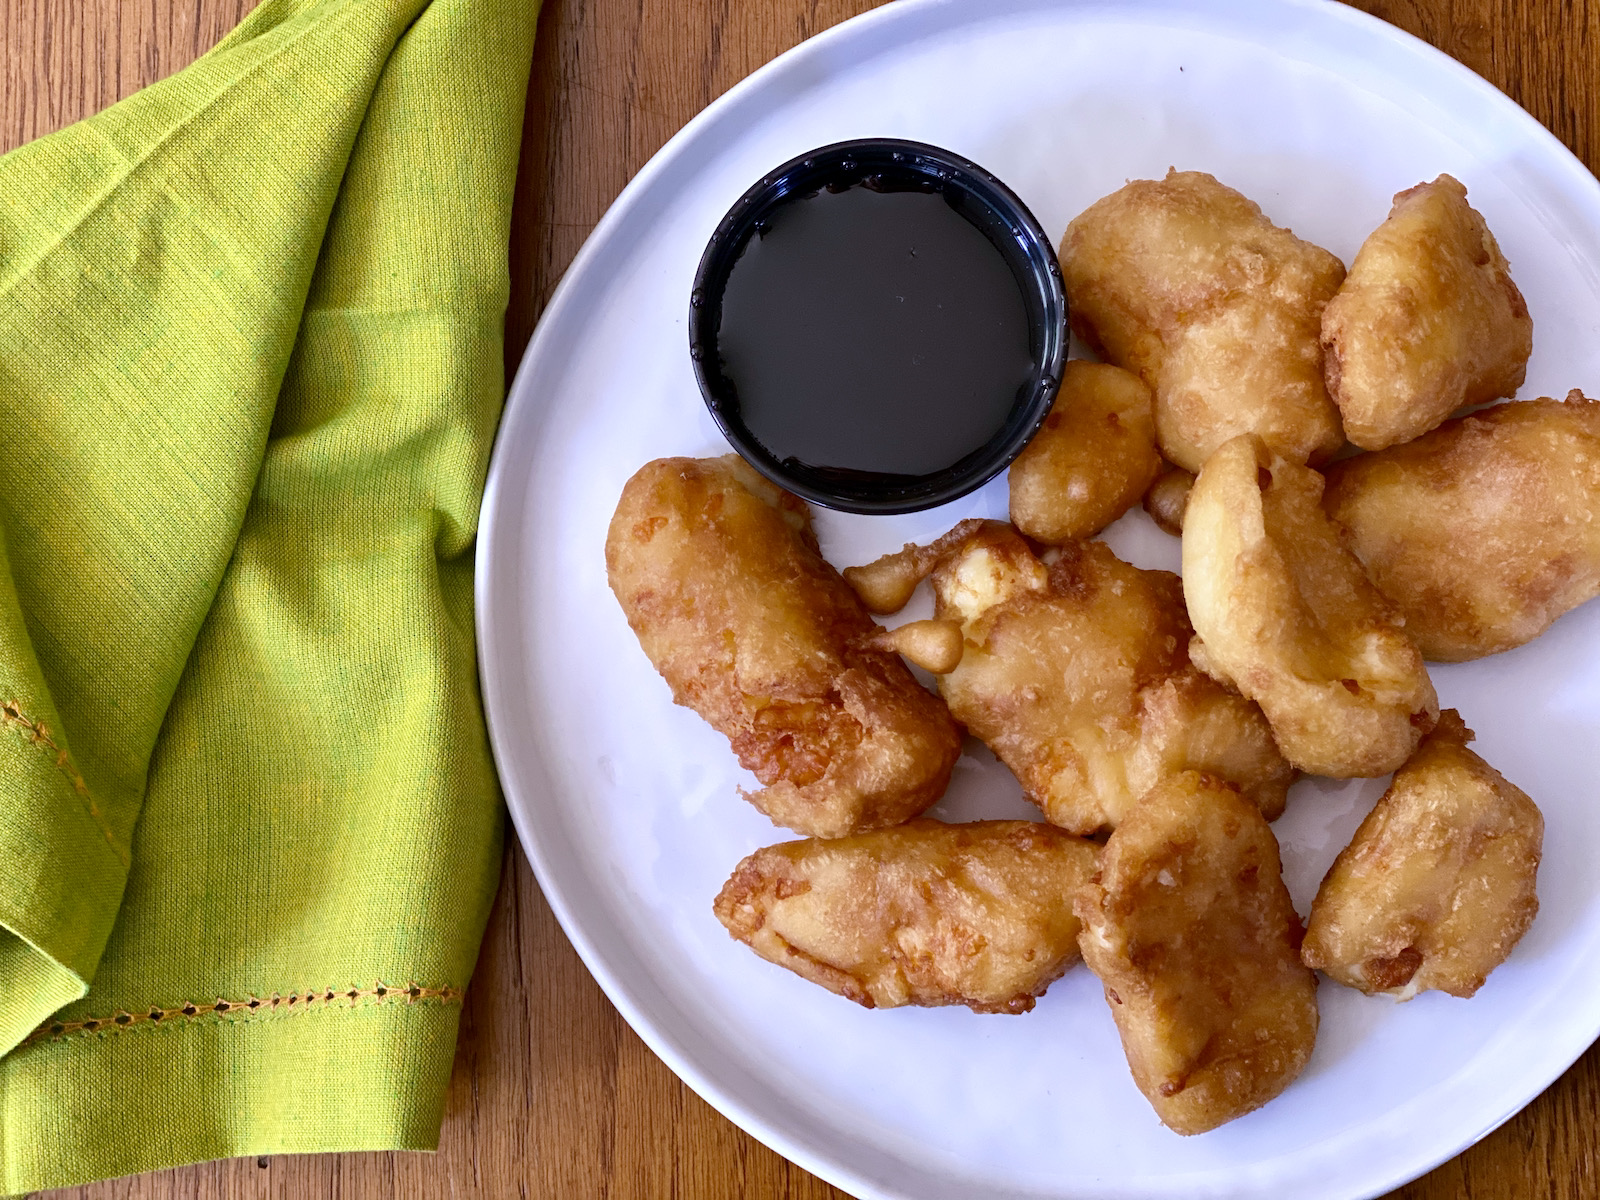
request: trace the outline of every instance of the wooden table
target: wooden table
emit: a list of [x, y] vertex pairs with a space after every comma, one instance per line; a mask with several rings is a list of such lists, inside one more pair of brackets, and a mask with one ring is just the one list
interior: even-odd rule
[[[86, 1200], [222, 1197], [523, 1197], [538, 1200], [769, 1200], [820, 1200], [844, 1196], [741, 1133], [681, 1084], [626, 1026], [593, 982], [554, 920], [519, 849], [513, 843], [467, 1005], [438, 1155], [371, 1153], [244, 1160], [197, 1166], [57, 1193]], [[514, 298], [508, 320], [507, 363], [515, 366], [543, 304], [584, 239], [620, 189], [668, 137], [717, 95], [772, 57], [818, 31], [873, 6], [876, 0], [546, 0], [540, 21], [518, 183], [511, 258]], [[256, 0], [0, 0], [0, 28], [5, 48], [0, 147], [8, 149], [89, 114], [184, 66], [236, 23]], [[1361, 6], [1434, 43], [1501, 87], [1556, 133], [1592, 170], [1600, 166], [1600, 0], [1367, 0]], [[1599, 1197], [1600, 1053], [1597, 1047], [1518, 1117], [1458, 1158], [1395, 1194], [1408, 1200], [1486, 1200], [1510, 1197]]]

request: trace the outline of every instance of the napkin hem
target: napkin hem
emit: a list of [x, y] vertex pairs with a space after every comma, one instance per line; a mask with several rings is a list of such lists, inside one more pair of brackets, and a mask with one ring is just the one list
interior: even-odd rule
[[88, 814], [126, 870], [131, 866], [131, 853], [119, 840], [111, 828], [67, 750], [58, 746], [46, 725], [29, 717], [17, 699], [0, 700], [0, 727], [12, 730], [53, 758], [54, 765], [68, 781], [83, 803]]
[[[287, 1015], [188, 1020], [171, 1028], [148, 1022], [119, 1037], [107, 1031], [40, 1042], [0, 1060], [0, 1196], [30, 1193], [224, 1158], [306, 1153], [436, 1149], [461, 1012], [461, 989], [452, 989], [453, 1001], [330, 1003], [302, 1010], [325, 1015], [317, 1020], [290, 1020]], [[191, 1113], [193, 1122], [125, 1126], [107, 1121], [106, 1099], [114, 1096], [118, 1113]], [[20, 1124], [10, 1099], [28, 1093], [44, 1101], [52, 1119], [31, 1126]], [[194, 1080], [210, 1077], [219, 1083], [197, 1093]]]
[[7, 987], [4, 1003], [0, 1003], [0, 1054], [6, 1053], [27, 1039], [33, 1026], [68, 1005], [83, 998], [88, 993], [88, 983], [81, 975], [56, 960], [52, 955], [11, 928], [0, 918], [0, 977], [5, 979]]
[[63, 1005], [83, 996], [94, 976], [122, 898], [127, 872], [102, 822], [96, 821], [67, 776], [54, 765], [57, 755], [44, 752], [24, 734], [0, 728], [0, 860], [9, 868], [0, 874], [0, 929], [14, 942], [0, 952], [0, 1055]]
[[431, 988], [411, 981], [397, 985], [379, 979], [369, 988], [326, 988], [289, 991], [287, 995], [277, 991], [263, 997], [253, 993], [235, 1001], [221, 998], [197, 1004], [189, 1000], [168, 1009], [157, 1005], [132, 1009], [119, 1009], [106, 1016], [44, 1022], [16, 1046], [18, 1051], [43, 1041], [58, 1041], [78, 1035], [119, 1033], [142, 1025], [175, 1024], [205, 1020], [223, 1020], [231, 1023], [252, 1017], [264, 1017], [275, 1014], [290, 1015], [333, 1006], [353, 1007], [364, 1004], [437, 1002], [441, 1006], [460, 1005], [465, 997], [462, 989], [446, 985]]

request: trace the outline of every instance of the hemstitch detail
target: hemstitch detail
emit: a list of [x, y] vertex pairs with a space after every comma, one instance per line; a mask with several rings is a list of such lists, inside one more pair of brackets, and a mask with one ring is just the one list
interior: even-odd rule
[[217, 999], [207, 1004], [188, 1002], [173, 1008], [152, 1007], [142, 1011], [120, 1011], [108, 1017], [46, 1022], [20, 1043], [18, 1049], [46, 1040], [58, 1041], [77, 1035], [120, 1032], [141, 1025], [188, 1023], [206, 1019], [231, 1021], [269, 1013], [290, 1014], [334, 1006], [353, 1007], [404, 1001], [407, 1005], [427, 1001], [446, 1006], [463, 1003], [464, 990], [450, 986], [427, 987], [411, 982], [399, 987], [378, 980], [369, 988], [326, 989], [292, 992], [286, 996], [276, 992], [265, 998], [251, 995], [242, 1000]]
[[80, 773], [72, 762], [67, 751], [56, 744], [47, 726], [28, 717], [17, 699], [0, 701], [0, 726], [17, 729], [25, 739], [54, 756], [55, 765], [69, 781], [78, 795], [83, 799], [90, 815], [125, 868], [131, 865], [130, 855], [119, 843], [106, 821]]

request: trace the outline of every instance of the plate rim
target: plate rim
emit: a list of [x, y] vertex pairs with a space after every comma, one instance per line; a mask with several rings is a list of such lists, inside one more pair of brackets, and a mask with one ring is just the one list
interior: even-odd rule
[[[772, 58], [711, 101], [662, 144], [617, 195], [586, 238], [546, 303], [510, 382], [489, 458], [474, 550], [475, 637], [481, 701], [492, 754], [511, 821], [547, 904], [584, 966], [633, 1031], [672, 1072], [726, 1119], [799, 1167], [862, 1200], [920, 1200], [912, 1193], [867, 1177], [758, 1114], [712, 1079], [675, 1035], [661, 1029], [574, 912], [532, 830], [531, 802], [508, 787], [511, 737], [495, 712], [509, 704], [501, 668], [486, 651], [498, 626], [496, 533], [508, 519], [501, 513], [517, 490], [505, 432], [514, 415], [545, 408], [531, 393], [529, 380], [589, 267], [625, 225], [635, 207], [686, 148], [768, 86], [772, 79], [832, 50], [837, 43], [870, 36], [881, 25], [915, 25], [936, 10], [970, 10], [969, 21], [1001, 16], [984, 0], [895, 0], [833, 25]], [[1480, 95], [1565, 168], [1569, 183], [1589, 192], [1590, 203], [1600, 211], [1600, 182], [1558, 137], [1494, 84], [1442, 50], [1388, 22], [1336, 0], [1209, 0], [1186, 10], [1202, 23], [1210, 13], [1296, 9], [1316, 19], [1338, 21], [1455, 76], [1457, 83]], [[1376, 1197], [1432, 1171], [1493, 1133], [1557, 1081], [1600, 1037], [1600, 1007], [1596, 1007], [1588, 1038], [1545, 1083], [1512, 1101], [1492, 1122], [1414, 1168], [1372, 1180], [1350, 1200]], [[1181, 6], [1170, 0], [1007, 0], [1002, 15], [1013, 16], [1050, 9], [1103, 10], [1125, 17], [1142, 12], [1170, 13]], [[549, 777], [537, 746], [514, 752], [537, 761], [537, 774]]]

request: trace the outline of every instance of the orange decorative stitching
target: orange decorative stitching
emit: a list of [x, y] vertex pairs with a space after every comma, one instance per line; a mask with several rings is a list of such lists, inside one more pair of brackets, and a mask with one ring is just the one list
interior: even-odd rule
[[276, 992], [266, 998], [250, 995], [243, 1000], [217, 999], [209, 1003], [197, 1004], [188, 1002], [173, 1008], [152, 1007], [141, 1012], [119, 1011], [111, 1016], [73, 1021], [51, 1021], [39, 1027], [20, 1044], [19, 1049], [43, 1040], [58, 1041], [77, 1034], [120, 1032], [136, 1026], [215, 1018], [230, 1021], [265, 1013], [290, 1014], [341, 1005], [352, 1008], [362, 1004], [385, 1004], [403, 1000], [407, 1004], [433, 1000], [443, 1005], [460, 1004], [465, 992], [447, 985], [438, 988], [424, 987], [411, 982], [399, 987], [378, 981], [371, 988], [321, 989], [283, 995]]
[[91, 816], [125, 868], [131, 865], [130, 855], [122, 847], [111, 830], [80, 773], [71, 761], [67, 751], [56, 744], [47, 726], [28, 717], [16, 699], [0, 701], [0, 726], [17, 729], [26, 740], [40, 747], [54, 756], [55, 765], [69, 781], [78, 795], [83, 799]]

